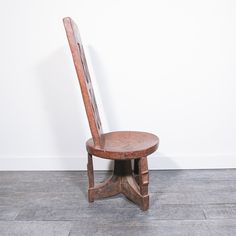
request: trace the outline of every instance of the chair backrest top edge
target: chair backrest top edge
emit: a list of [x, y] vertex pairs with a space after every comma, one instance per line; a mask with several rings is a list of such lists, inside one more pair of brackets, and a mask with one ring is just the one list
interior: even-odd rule
[[78, 28], [76, 24], [71, 17], [64, 17], [63, 20], [64, 26], [66, 31], [67, 37], [72, 55], [73, 60], [80, 86], [84, 104], [91, 132], [95, 145], [99, 145], [101, 140], [102, 130], [101, 122], [96, 101], [91, 79], [90, 76], [86, 59], [81, 39]]

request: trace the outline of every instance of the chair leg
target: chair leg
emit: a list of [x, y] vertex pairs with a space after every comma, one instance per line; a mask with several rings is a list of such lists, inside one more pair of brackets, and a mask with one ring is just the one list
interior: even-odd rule
[[94, 200], [94, 194], [93, 190], [94, 184], [94, 177], [93, 162], [92, 155], [88, 153], [88, 157], [87, 170], [88, 180], [89, 184], [88, 189], [88, 200], [89, 202], [93, 202]]
[[[117, 194], [122, 193], [128, 198], [132, 201], [139, 205], [142, 210], [145, 211], [149, 208], [149, 202], [148, 187], [149, 179], [148, 170], [147, 157], [140, 158], [136, 163], [138, 163], [138, 170], [139, 172], [137, 176], [134, 176], [131, 166], [131, 160], [116, 160], [115, 163], [113, 174], [109, 179], [99, 184], [94, 185], [94, 176], [92, 155], [88, 153], [88, 160], [87, 169], [89, 185], [88, 190], [88, 201], [93, 202], [94, 200], [112, 196]], [[136, 179], [138, 178], [138, 184]]]
[[139, 179], [140, 193], [142, 196], [142, 200], [141, 209], [145, 211], [146, 210], [149, 208], [149, 198], [148, 191], [149, 177], [148, 168], [147, 157], [142, 157], [144, 158], [140, 158], [139, 163]]

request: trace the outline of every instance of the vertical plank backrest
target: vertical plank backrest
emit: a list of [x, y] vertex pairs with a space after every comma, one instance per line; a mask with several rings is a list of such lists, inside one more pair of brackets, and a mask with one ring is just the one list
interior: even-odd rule
[[100, 118], [93, 88], [86, 60], [82, 43], [80, 37], [78, 28], [71, 18], [67, 17], [63, 19], [63, 21], [67, 36], [75, 67], [81, 90], [82, 95], [87, 116], [90, 128], [95, 145], [100, 145], [101, 141], [102, 127]]

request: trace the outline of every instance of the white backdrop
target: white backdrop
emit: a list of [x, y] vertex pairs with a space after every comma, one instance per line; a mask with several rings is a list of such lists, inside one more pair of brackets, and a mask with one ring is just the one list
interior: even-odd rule
[[[88, 59], [96, 94], [105, 131], [118, 130], [137, 130], [153, 132], [159, 136], [161, 141], [159, 150], [149, 158], [149, 168], [154, 169], [189, 168], [213, 168], [236, 167], [236, 81], [236, 1], [224, 0], [202, 0], [198, 1], [180, 0], [159, 1], [155, 0], [102, 0], [98, 1], [84, 0], [50, 0], [9, 0], [0, 2], [0, 113], [0, 170], [35, 170], [86, 169], [86, 153], [84, 143], [90, 136], [79, 88], [62, 22], [63, 17], [70, 16], [78, 23]], [[108, 169], [109, 161], [96, 159], [95, 169]]]

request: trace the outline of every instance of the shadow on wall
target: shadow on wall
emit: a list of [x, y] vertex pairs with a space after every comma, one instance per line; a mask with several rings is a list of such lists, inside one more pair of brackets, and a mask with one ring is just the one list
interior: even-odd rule
[[[117, 129], [118, 125], [117, 116], [115, 113], [113, 99], [112, 95], [108, 86], [108, 81], [109, 79], [106, 73], [105, 67], [103, 65], [98, 53], [97, 54], [96, 50], [91, 46], [86, 47], [90, 57], [95, 79], [96, 79], [98, 88], [100, 92], [100, 96], [101, 100], [104, 110], [108, 128], [108, 132], [114, 131]], [[113, 161], [109, 161], [108, 166], [109, 171], [114, 169], [114, 163]], [[92, 80], [94, 79], [93, 77]]]
[[117, 119], [118, 115], [116, 114], [113, 101], [113, 97], [110, 90], [108, 85], [109, 79], [106, 73], [106, 70], [102, 63], [102, 61], [99, 56], [99, 55], [96, 51], [92, 46], [87, 47], [94, 73], [94, 75], [96, 79], [98, 88], [100, 92], [101, 101], [104, 108], [104, 111], [107, 119], [106, 119], [109, 130], [109, 131], [113, 131], [117, 129], [118, 125], [118, 121]]

